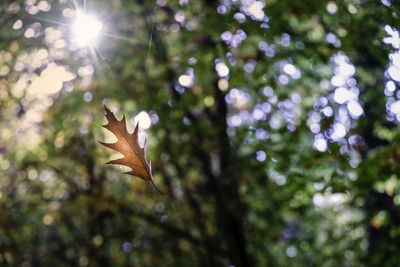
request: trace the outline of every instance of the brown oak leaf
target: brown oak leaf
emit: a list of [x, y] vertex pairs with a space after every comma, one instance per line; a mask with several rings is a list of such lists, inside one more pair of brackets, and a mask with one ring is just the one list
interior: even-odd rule
[[143, 148], [141, 148], [138, 142], [138, 135], [139, 121], [137, 124], [133, 133], [129, 133], [126, 127], [125, 114], [120, 122], [111, 111], [105, 106], [104, 106], [108, 123], [102, 126], [112, 132], [118, 139], [116, 143], [105, 143], [98, 141], [103, 145], [117, 151], [124, 155], [123, 157], [118, 159], [109, 161], [105, 164], [114, 164], [123, 165], [131, 168], [131, 171], [124, 173], [130, 175], [135, 176], [144, 180], [149, 180], [157, 190], [159, 192], [163, 194], [154, 183], [152, 174], [151, 161], [149, 163], [146, 158], [146, 139]]

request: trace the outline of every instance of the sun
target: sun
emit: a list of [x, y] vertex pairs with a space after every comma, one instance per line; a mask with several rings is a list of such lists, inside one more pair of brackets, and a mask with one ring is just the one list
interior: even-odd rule
[[76, 13], [75, 19], [72, 26], [73, 37], [79, 46], [86, 46], [89, 44], [93, 44], [96, 40], [101, 32], [103, 25], [95, 16], [87, 14], [80, 10], [79, 9]]

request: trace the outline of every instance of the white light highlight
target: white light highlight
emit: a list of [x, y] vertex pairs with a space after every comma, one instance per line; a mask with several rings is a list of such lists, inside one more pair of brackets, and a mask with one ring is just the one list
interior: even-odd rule
[[327, 150], [328, 146], [327, 147], [327, 142], [323, 136], [324, 135], [319, 134], [315, 137], [314, 142], [314, 148], [321, 152], [325, 152]]
[[333, 126], [333, 133], [331, 137], [333, 141], [337, 141], [345, 136], [347, 132], [346, 127], [341, 123], [335, 123]]
[[178, 80], [181, 85], [185, 87], [189, 87], [193, 86], [193, 78], [191, 76], [187, 75], [181, 75]]
[[397, 101], [395, 102], [390, 105], [390, 112], [396, 115], [400, 114], [400, 101]]
[[352, 116], [352, 117], [356, 118], [360, 117], [363, 113], [363, 110], [361, 106], [358, 102], [354, 101], [351, 101], [347, 103], [347, 107], [349, 111]]
[[383, 42], [387, 44], [390, 44], [394, 47], [392, 48], [399, 49], [400, 47], [400, 37], [399, 32], [395, 29], [388, 25], [387, 24], [384, 28], [384, 29], [390, 37], [387, 37], [383, 38]]
[[80, 46], [86, 46], [86, 45], [95, 41], [101, 31], [103, 27], [102, 23], [97, 19], [94, 16], [85, 14], [81, 11], [77, 11], [76, 16], [74, 23], [72, 27], [73, 33], [77, 43]]
[[337, 103], [342, 104], [348, 101], [353, 100], [357, 100], [357, 95], [353, 92], [343, 87], [340, 87], [336, 89], [334, 95], [334, 99]]
[[150, 117], [146, 111], [142, 111], [134, 117], [134, 124], [135, 126], [138, 122], [140, 127], [141, 128], [145, 130], [149, 128], [150, 128], [152, 122]]
[[224, 63], [222, 62], [220, 62], [216, 64], [215, 68], [217, 72], [220, 77], [225, 77], [229, 75], [229, 70], [228, 66]]

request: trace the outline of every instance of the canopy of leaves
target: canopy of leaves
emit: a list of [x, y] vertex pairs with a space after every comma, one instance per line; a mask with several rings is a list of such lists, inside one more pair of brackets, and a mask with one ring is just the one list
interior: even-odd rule
[[[35, 0], [18, 1], [2, 0], [0, 11], [0, 266], [336, 266], [397, 266], [400, 252], [400, 97], [400, 37], [400, 2], [393, 0], [342, 0], [338, 1], [284, 0], [169, 0], [61, 1]], [[120, 118], [125, 114], [130, 132], [139, 121], [139, 143], [148, 140], [147, 157], [151, 160], [154, 179], [165, 195], [161, 195], [145, 182], [122, 173], [131, 171], [126, 167], [110, 167], [103, 163], [121, 156], [99, 144], [97, 140], [114, 143], [115, 137], [100, 127], [106, 123], [103, 108], [105, 104]], [[85, 10], [93, 17], [76, 26], [77, 10]]]

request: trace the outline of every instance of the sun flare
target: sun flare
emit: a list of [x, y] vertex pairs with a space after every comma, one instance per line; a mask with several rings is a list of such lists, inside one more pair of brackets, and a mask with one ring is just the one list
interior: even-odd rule
[[95, 42], [103, 27], [102, 23], [98, 19], [92, 15], [88, 15], [81, 11], [77, 11], [76, 17], [72, 27], [73, 32], [76, 42], [81, 46], [85, 46], [94, 42]]

